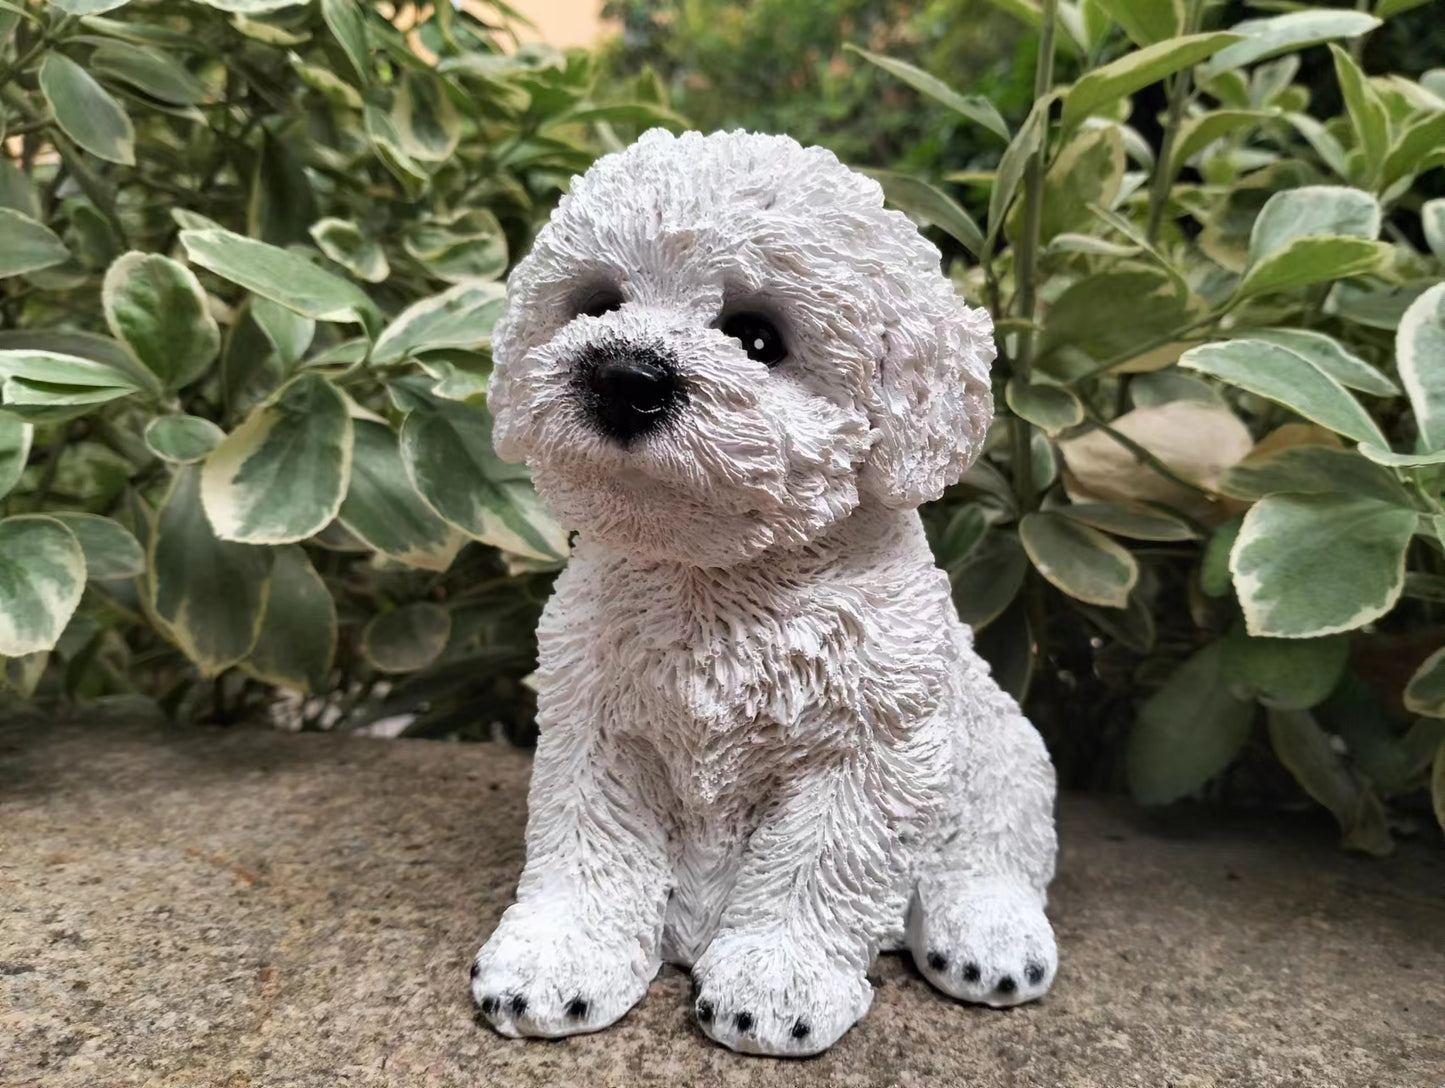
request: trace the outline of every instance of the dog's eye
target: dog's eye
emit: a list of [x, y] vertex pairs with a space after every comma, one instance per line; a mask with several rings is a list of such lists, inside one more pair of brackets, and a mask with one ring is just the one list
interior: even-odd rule
[[599, 317], [604, 314], [618, 310], [624, 302], [621, 296], [616, 290], [608, 289], [596, 292], [586, 297], [578, 308], [577, 314], [593, 317]]
[[782, 361], [788, 354], [781, 335], [774, 324], [762, 314], [748, 312], [729, 315], [722, 323], [721, 330], [725, 335], [739, 341], [750, 358], [771, 367]]

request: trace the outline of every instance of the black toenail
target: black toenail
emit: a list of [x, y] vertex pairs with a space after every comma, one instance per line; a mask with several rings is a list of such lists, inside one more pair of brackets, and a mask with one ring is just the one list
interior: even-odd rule
[[791, 1030], [791, 1037], [796, 1040], [801, 1040], [807, 1037], [811, 1032], [810, 1026], [804, 1019], [797, 1019]]
[[566, 1007], [566, 1013], [570, 1018], [580, 1020], [586, 1018], [589, 1008], [589, 1003], [585, 998], [578, 997], [571, 1000]]
[[1035, 963], [1030, 963], [1026, 970], [1026, 975], [1028, 982], [1032, 985], [1036, 985], [1040, 983], [1044, 977], [1045, 973], [1045, 969], [1042, 965]]
[[710, 1023], [714, 1015], [714, 1007], [711, 1001], [704, 999], [696, 1002], [695, 1009], [695, 1013], [699, 1021], [703, 1023]]
[[744, 1011], [735, 1015], [735, 1025], [738, 1031], [743, 1032], [749, 1031], [753, 1025], [753, 1017], [751, 1013]]
[[479, 962], [474, 961], [470, 967], [470, 978], [474, 981], [480, 973], [480, 967]]
[[524, 1014], [528, 1006], [528, 1002], [525, 996], [518, 994], [513, 997], [510, 1004], [513, 1016], [519, 1017]]
[[963, 977], [966, 982], [971, 983], [975, 983], [979, 981], [981, 977], [981, 968], [975, 963], [971, 962], [965, 965], [963, 972]]
[[493, 1015], [497, 1011], [499, 1004], [498, 998], [491, 996], [485, 996], [480, 1003], [480, 1007], [483, 1013], [489, 1016]]
[[943, 971], [948, 966], [948, 957], [942, 953], [937, 951], [932, 951], [927, 954], [927, 963], [930, 968], [935, 971]]
[[999, 992], [1006, 995], [1014, 993], [1017, 988], [1017, 984], [1014, 978], [1008, 974], [1000, 978], [996, 987]]

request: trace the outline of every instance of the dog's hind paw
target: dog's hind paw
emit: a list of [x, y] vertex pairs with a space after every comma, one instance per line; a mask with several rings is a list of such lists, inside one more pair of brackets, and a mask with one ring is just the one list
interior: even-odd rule
[[1005, 879], [950, 878], [920, 890], [910, 907], [906, 938], [917, 968], [934, 986], [957, 999], [999, 1008], [1016, 1005], [1041, 997], [1051, 985], [1057, 969], [1057, 951], [1053, 932], [1037, 895], [1016, 882]]
[[694, 967], [696, 1017], [705, 1034], [735, 1051], [762, 1055], [802, 1057], [823, 1052], [867, 1012], [873, 993], [861, 970], [831, 960], [823, 950], [803, 947], [777, 930], [764, 933], [731, 932], [718, 935]]
[[471, 993], [482, 1014], [499, 1033], [513, 1037], [523, 1036], [558, 1037], [600, 1030], [621, 1018], [645, 993], [658, 961], [645, 961], [638, 941], [612, 941], [586, 933], [556, 917], [511, 915], [510, 910], [471, 965]]

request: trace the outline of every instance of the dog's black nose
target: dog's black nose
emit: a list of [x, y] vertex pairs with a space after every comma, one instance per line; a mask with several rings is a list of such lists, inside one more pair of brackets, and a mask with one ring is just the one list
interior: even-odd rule
[[625, 446], [655, 431], [665, 424], [684, 398], [675, 370], [666, 356], [654, 351], [642, 350], [634, 352], [609, 351], [601, 356], [588, 359], [584, 365], [584, 397], [589, 414], [603, 433]]

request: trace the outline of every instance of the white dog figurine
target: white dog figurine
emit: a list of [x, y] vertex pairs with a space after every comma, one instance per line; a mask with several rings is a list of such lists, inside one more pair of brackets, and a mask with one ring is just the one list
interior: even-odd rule
[[873, 995], [866, 975], [877, 951], [907, 947], [927, 980], [956, 999], [1004, 1007], [1040, 997], [1056, 975], [1056, 945], [1044, 908], [1055, 860], [1054, 771], [1040, 738], [973, 649], [914, 509], [957, 479], [978, 454], [992, 410], [988, 368], [994, 354], [988, 315], [963, 305], [940, 270], [939, 254], [901, 213], [884, 210], [880, 187], [822, 150], [782, 137], [737, 133], [674, 136], [659, 130], [599, 162], [575, 183], [511, 279], [509, 308], [496, 331], [490, 400], [500, 456], [527, 463], [542, 498], [581, 538], [540, 624], [539, 741], [530, 792], [526, 864], [515, 899], [472, 965], [472, 995], [501, 1034], [555, 1037], [605, 1028], [639, 1002], [664, 959], [693, 971], [697, 1020], [710, 1037], [738, 1051], [799, 1057], [825, 1050], [867, 1012]]

